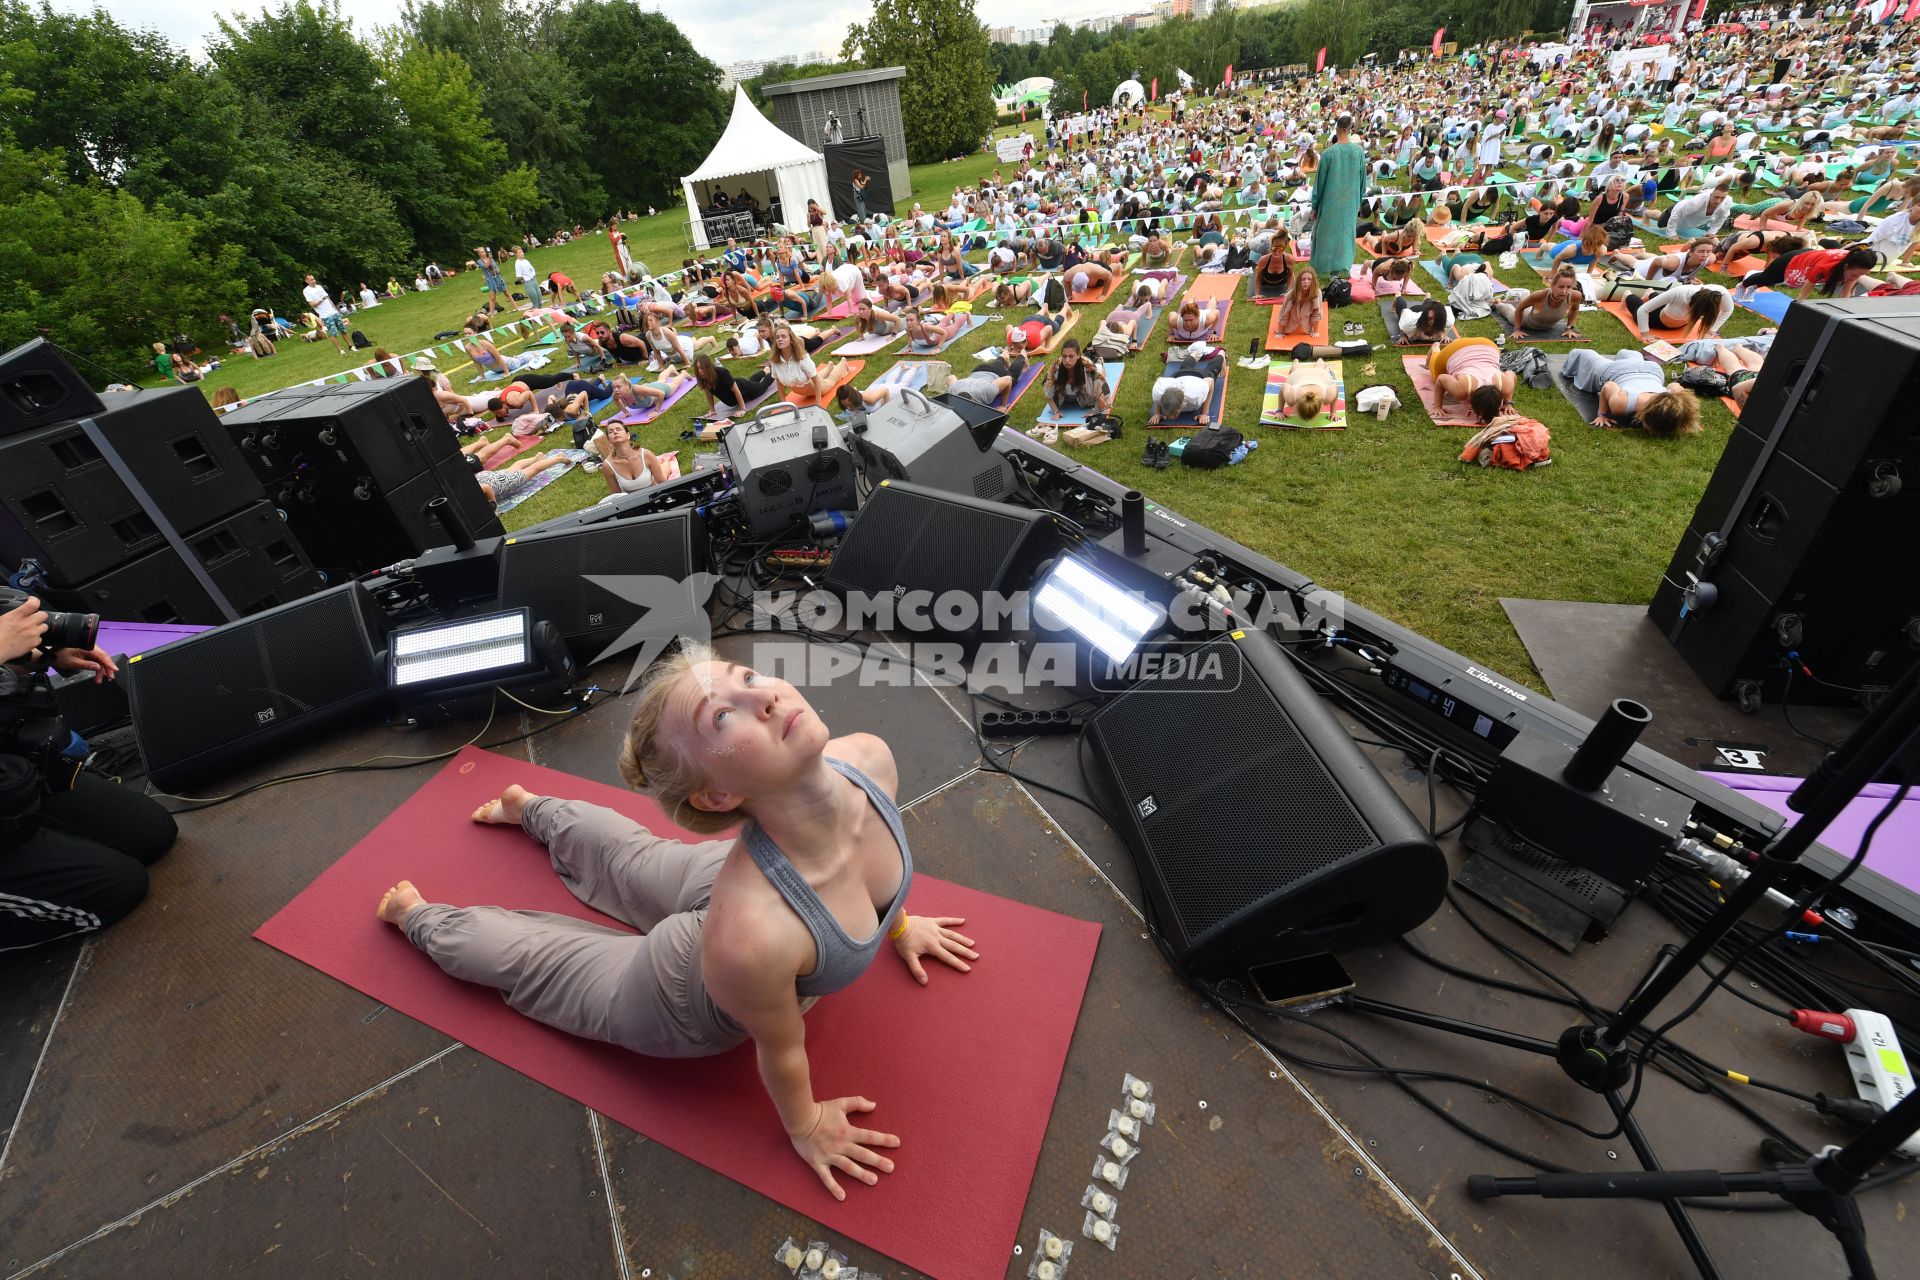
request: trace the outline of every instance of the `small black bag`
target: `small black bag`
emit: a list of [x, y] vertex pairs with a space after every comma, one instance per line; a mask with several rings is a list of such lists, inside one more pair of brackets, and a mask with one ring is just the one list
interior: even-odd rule
[[1180, 458], [1185, 465], [1202, 469], [1216, 469], [1228, 465], [1232, 451], [1244, 442], [1244, 436], [1237, 430], [1215, 424], [1201, 429], [1186, 442]]
[[1323, 296], [1328, 306], [1336, 308], [1348, 306], [1352, 301], [1352, 292], [1350, 280], [1344, 276], [1334, 276], [1324, 287]]
[[362, 331], [355, 329], [351, 331], [351, 344], [356, 349], [367, 349], [373, 345]]

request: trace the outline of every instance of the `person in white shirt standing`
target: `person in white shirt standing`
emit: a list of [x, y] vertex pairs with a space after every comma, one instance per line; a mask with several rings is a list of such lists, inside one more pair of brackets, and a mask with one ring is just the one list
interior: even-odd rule
[[537, 276], [536, 269], [523, 249], [516, 247], [514, 251], [514, 274], [525, 299], [523, 309], [530, 309], [539, 304], [542, 293], [536, 282]]
[[344, 354], [348, 348], [342, 347], [342, 340], [346, 338], [348, 331], [345, 319], [333, 303], [327, 290], [318, 284], [315, 276], [310, 273], [305, 276], [303, 296], [309, 308], [319, 320], [324, 334], [337, 353]]

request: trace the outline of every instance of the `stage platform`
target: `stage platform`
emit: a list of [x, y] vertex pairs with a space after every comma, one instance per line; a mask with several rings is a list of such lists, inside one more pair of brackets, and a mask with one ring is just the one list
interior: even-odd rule
[[[0, 1276], [293, 1276], [746, 1278], [778, 1275], [768, 1258], [780, 1239], [818, 1235], [811, 1223], [255, 941], [251, 933], [431, 776], [433, 766], [299, 781], [183, 818], [180, 845], [154, 869], [152, 898], [132, 917], [83, 947], [0, 956]], [[1288, 1068], [1175, 978], [1143, 930], [1132, 861], [1119, 840], [1082, 805], [983, 770], [964, 696], [928, 687], [859, 688], [852, 678], [807, 693], [834, 732], [875, 731], [893, 746], [916, 864], [927, 873], [1101, 924], [1101, 942], [1007, 1276], [1024, 1277], [1041, 1227], [1079, 1239], [1082, 1189], [1123, 1070], [1154, 1081], [1161, 1110], [1121, 1198], [1122, 1239], [1113, 1255], [1084, 1242], [1071, 1270], [1078, 1277], [1657, 1278], [1693, 1273], [1658, 1204], [1466, 1199], [1469, 1172], [1519, 1173], [1374, 1076]], [[1336, 1009], [1315, 1016], [1389, 1062], [1491, 1081], [1601, 1130], [1608, 1111], [1544, 1061]], [[1839, 1047], [1791, 1031], [1723, 993], [1682, 1029], [1681, 1041], [1717, 1063], [1807, 1090], [1852, 1094]], [[1363, 994], [1548, 1038], [1574, 1019], [1569, 1010], [1451, 977], [1391, 944], [1345, 956]], [[1637, 1113], [1668, 1168], [1758, 1167], [1758, 1130], [1727, 1107], [1650, 1073]], [[1727, 1275], [1844, 1276], [1841, 1258], [1821, 1229], [1796, 1213], [1695, 1213]], [[1647, 906], [1631, 906], [1612, 937], [1567, 959], [1466, 899], [1488, 929], [1602, 1002], [1615, 1004], [1673, 930]], [[1582, 1138], [1466, 1085], [1424, 1084], [1454, 1116], [1554, 1162], [1601, 1171], [1636, 1167], [1625, 1141]], [[615, 700], [501, 751], [611, 783], [628, 701]], [[472, 723], [406, 736], [376, 725], [339, 733], [251, 777], [454, 748], [479, 729]], [[1474, 973], [1534, 983], [1447, 906], [1411, 939], [1422, 949]], [[1902, 1187], [1872, 1192], [1861, 1202], [1883, 1277], [1920, 1278]], [[1040, 738], [1012, 753], [1013, 767], [1073, 794], [1084, 793], [1071, 738]], [[1847, 1135], [1785, 1099], [1749, 1090], [1743, 1099], [1812, 1147]], [[1268, 1030], [1291, 1050], [1351, 1068], [1361, 1061], [1332, 1038], [1277, 1023]], [[1428, 782], [1397, 753], [1379, 752], [1379, 767], [1424, 820]], [[890, 1277], [916, 1274], [842, 1239], [855, 1264]], [[517, 714], [494, 723], [483, 744], [537, 729], [541, 717]], [[954, 1103], [995, 1124], [993, 1104], [954, 1080]], [[722, 639], [722, 655], [751, 663], [756, 636]], [[1168, 753], [1201, 766], [1206, 742], [1167, 742]], [[1462, 813], [1462, 797], [1439, 788], [1440, 824]], [[595, 673], [616, 687], [626, 672], [617, 660]], [[927, 1204], [928, 1215], [964, 1215], [966, 1204]], [[993, 963], [995, 939], [978, 936], [983, 965]]]

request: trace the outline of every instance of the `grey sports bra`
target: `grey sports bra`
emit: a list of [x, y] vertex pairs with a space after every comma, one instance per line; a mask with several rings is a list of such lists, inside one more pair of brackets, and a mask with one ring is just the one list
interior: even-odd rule
[[862, 787], [887, 824], [899, 848], [903, 866], [901, 887], [881, 917], [873, 935], [863, 942], [852, 939], [770, 837], [751, 820], [743, 829], [744, 844], [757, 866], [805, 923], [816, 944], [817, 962], [813, 972], [796, 979], [796, 993], [802, 997], [822, 996], [842, 990], [865, 972], [895, 922], [911, 887], [914, 866], [896, 805], [881, 788], [853, 765], [828, 757], [827, 764]]

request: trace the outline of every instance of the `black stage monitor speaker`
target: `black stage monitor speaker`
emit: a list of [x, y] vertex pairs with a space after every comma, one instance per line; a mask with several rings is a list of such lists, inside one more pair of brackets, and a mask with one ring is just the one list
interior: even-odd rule
[[96, 415], [104, 410], [101, 400], [71, 368], [59, 351], [44, 339], [34, 339], [0, 356], [0, 437], [61, 422]]
[[1097, 711], [1086, 729], [1100, 773], [1119, 807], [1118, 828], [1132, 852], [1159, 927], [1181, 964], [1202, 978], [1218, 978], [1258, 965], [1385, 941], [1413, 929], [1432, 915], [1442, 900], [1449, 869], [1437, 846], [1275, 644], [1262, 633], [1181, 645], [1182, 664], [1164, 663], [1173, 678], [1145, 680]]
[[1795, 675], [1791, 700], [1836, 703], [1853, 699], [1857, 689], [1890, 687], [1920, 656], [1920, 576], [1911, 571], [1908, 552], [1920, 538], [1920, 417], [1913, 408], [1920, 393], [1920, 304], [1907, 298], [1798, 302], [1789, 313], [1650, 607], [1652, 616], [1715, 695], [1751, 701], [1785, 694], [1788, 653], [1813, 676]]
[[[189, 550], [242, 618], [308, 596], [324, 587], [324, 580], [272, 504], [263, 501], [183, 537]], [[125, 621], [219, 625], [226, 617], [172, 545], [162, 545], [76, 586], [50, 586], [45, 593], [52, 606]]]
[[[693, 576], [709, 567], [705, 521], [689, 506], [664, 513], [506, 539], [499, 548], [499, 608], [527, 607], [535, 619], [553, 623], [572, 650], [592, 662], [637, 624], [645, 624], [633, 637], [706, 634], [705, 608], [709, 591], [696, 589]], [[596, 582], [595, 578], [626, 581]]]
[[[1029, 588], [1034, 570], [1056, 543], [1054, 513], [975, 499], [902, 482], [885, 481], [875, 487], [834, 554], [824, 585], [846, 596], [873, 599], [921, 591], [936, 598], [950, 590], [978, 599], [990, 592], [1004, 594]], [[978, 625], [948, 634], [970, 645], [982, 639], [982, 627]]]
[[131, 659], [126, 674], [136, 737], [152, 780], [163, 791], [173, 791], [260, 757], [261, 753], [313, 737], [341, 721], [379, 705], [386, 697], [386, 676], [381, 654], [386, 622], [363, 586], [354, 582], [170, 644]]

